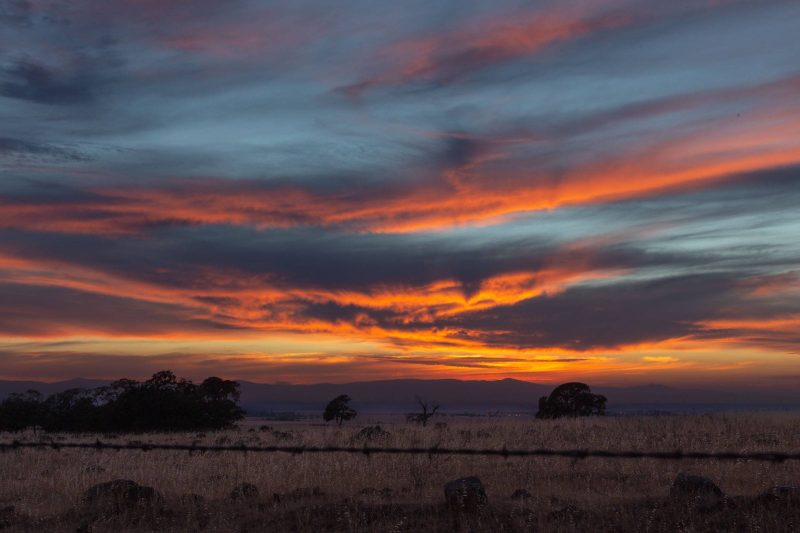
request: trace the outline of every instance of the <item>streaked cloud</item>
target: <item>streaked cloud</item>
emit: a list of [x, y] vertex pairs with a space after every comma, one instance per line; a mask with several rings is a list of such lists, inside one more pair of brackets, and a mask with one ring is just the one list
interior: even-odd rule
[[0, 5], [0, 360], [10, 374], [54, 377], [169, 365], [195, 372], [280, 376], [297, 381], [398, 376], [520, 377], [543, 380], [590, 377], [611, 382], [691, 379], [740, 379], [747, 373], [766, 379], [791, 367], [798, 352], [800, 189], [800, 111], [796, 1], [683, 1], [656, 5], [642, 0], [555, 2], [371, 2], [266, 4], [254, 1], [13, 1]]

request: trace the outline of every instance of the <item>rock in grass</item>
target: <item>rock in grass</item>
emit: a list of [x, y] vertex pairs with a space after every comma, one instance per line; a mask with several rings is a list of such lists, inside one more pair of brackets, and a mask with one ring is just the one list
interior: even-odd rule
[[445, 484], [444, 488], [445, 498], [449, 507], [469, 512], [477, 511], [480, 507], [484, 506], [489, 502], [484, 488], [479, 478], [473, 476], [463, 478], [451, 481]]
[[143, 486], [131, 480], [118, 479], [92, 486], [83, 495], [83, 504], [92, 509], [107, 512], [117, 513], [163, 506], [163, 496], [151, 487]]
[[796, 504], [800, 503], [800, 487], [792, 486], [776, 486], [761, 494], [758, 499], [763, 503], [792, 504]]
[[259, 496], [259, 492], [258, 487], [250, 483], [245, 482], [238, 485], [233, 488], [230, 494], [230, 498], [233, 500], [253, 500]]
[[719, 504], [725, 497], [723, 491], [712, 481], [705, 477], [681, 472], [677, 476], [674, 481], [670, 490], [670, 496], [671, 500], [681, 503], [703, 506], [713, 506]]
[[530, 499], [532, 496], [528, 490], [524, 489], [518, 489], [511, 495], [511, 499], [517, 501], [522, 501]]

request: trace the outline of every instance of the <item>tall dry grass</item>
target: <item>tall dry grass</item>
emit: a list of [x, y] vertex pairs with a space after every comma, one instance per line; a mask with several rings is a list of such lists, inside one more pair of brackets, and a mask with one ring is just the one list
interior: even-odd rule
[[[524, 506], [529, 518], [547, 516], [566, 507], [594, 512], [665, 499], [678, 471], [697, 473], [714, 479], [726, 493], [753, 496], [775, 485], [800, 485], [800, 462], [772, 463], [752, 461], [723, 462], [688, 460], [525, 458], [384, 455], [219, 453], [194, 454], [162, 451], [18, 450], [0, 454], [0, 508], [12, 505], [23, 529], [70, 519], [81, 504], [81, 494], [92, 485], [121, 477], [156, 488], [177, 508], [183, 494], [194, 493], [211, 502], [227, 502], [233, 486], [245, 482], [258, 486], [261, 505], [236, 518], [232, 514], [220, 523], [213, 515], [202, 525], [210, 530], [241, 530], [241, 518], [289, 512], [287, 506], [276, 504], [272, 494], [287, 494], [299, 488], [318, 487], [325, 495], [292, 509], [292, 528], [304, 530], [304, 514], [296, 509], [312, 509], [347, 501], [409, 509], [439, 505], [443, 501], [442, 486], [446, 481], [470, 475], [478, 476], [485, 485], [491, 507], [512, 515]], [[381, 424], [391, 435], [371, 445], [521, 448], [586, 448], [606, 450], [800, 451], [800, 415], [756, 413], [687, 416], [617, 417], [547, 421], [502, 418], [470, 420], [439, 419], [446, 427], [422, 427], [401, 423]], [[249, 420], [235, 431], [181, 434], [106, 435], [101, 438], [113, 442], [194, 442], [206, 444], [362, 445], [352, 437], [366, 424], [358, 419], [340, 428], [319, 424], [261, 422]], [[372, 530], [367, 508], [364, 520], [344, 518], [334, 529], [362, 531]], [[26, 435], [27, 439], [60, 439], [93, 441], [97, 435]], [[512, 501], [509, 495], [523, 487], [533, 495], [524, 503]], [[384, 497], [359, 494], [366, 488], [385, 489]], [[2, 441], [21, 437], [0, 433]], [[170, 523], [169, 528], [182, 529], [179, 521]], [[233, 503], [218, 507], [223, 514]]]

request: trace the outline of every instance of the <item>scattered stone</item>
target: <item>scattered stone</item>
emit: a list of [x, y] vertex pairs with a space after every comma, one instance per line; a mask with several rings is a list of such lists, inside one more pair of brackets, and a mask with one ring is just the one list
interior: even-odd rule
[[800, 487], [790, 486], [776, 486], [761, 494], [758, 499], [764, 503], [800, 503]]
[[131, 480], [117, 479], [90, 487], [83, 495], [83, 503], [91, 509], [105, 513], [122, 513], [156, 508], [163, 506], [163, 496], [151, 487], [143, 486]]
[[365, 427], [352, 437], [351, 441], [362, 441], [381, 440], [389, 437], [390, 433], [382, 429], [380, 425], [370, 426]]
[[528, 490], [524, 489], [518, 489], [511, 495], [511, 499], [517, 501], [522, 501], [530, 499], [532, 496]]
[[722, 502], [725, 498], [723, 491], [711, 480], [702, 476], [688, 474], [680, 472], [674, 481], [670, 490], [670, 498], [675, 501], [686, 503], [702, 507], [712, 507], [717, 505]]
[[479, 478], [472, 476], [469, 477], [463, 478], [451, 481], [445, 484], [444, 488], [445, 498], [449, 507], [462, 510], [472, 513], [488, 503], [488, 499], [484, 488]]
[[233, 488], [230, 494], [230, 498], [234, 500], [250, 500], [254, 499], [258, 497], [259, 493], [258, 487], [250, 483], [245, 482], [238, 485]]

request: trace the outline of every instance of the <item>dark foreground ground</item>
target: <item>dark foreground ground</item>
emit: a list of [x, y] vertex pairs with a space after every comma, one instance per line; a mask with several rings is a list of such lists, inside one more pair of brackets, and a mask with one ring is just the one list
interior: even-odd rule
[[774, 497], [751, 498], [731, 497], [712, 504], [673, 501], [669, 499], [583, 509], [567, 504], [557, 510], [545, 512], [521, 503], [512, 505], [488, 505], [473, 512], [455, 509], [443, 504], [399, 504], [377, 501], [381, 496], [363, 495], [326, 503], [324, 495], [315, 496], [310, 489], [306, 494], [284, 495], [279, 502], [274, 495], [267, 498], [253, 497], [247, 501], [209, 500], [197, 495], [187, 494], [179, 498], [119, 506], [112, 504], [85, 504], [65, 512], [36, 518], [17, 512], [10, 506], [0, 511], [0, 528], [10, 531], [235, 531], [250, 532], [273, 531], [546, 531], [653, 531], [664, 532], [687, 531], [797, 531], [800, 526], [800, 499]]
[[[756, 531], [800, 531], [800, 467], [795, 460], [786, 462], [625, 459], [512, 458], [465, 456], [411, 456], [319, 454], [195, 453], [168, 451], [16, 450], [0, 453], [0, 531], [311, 531], [385, 532], [396, 531]], [[169, 442], [238, 445], [334, 445], [478, 447], [498, 448], [586, 448], [610, 450], [662, 450], [795, 452], [800, 448], [800, 416], [793, 414], [740, 414], [722, 415], [618, 418], [552, 421], [498, 419], [466, 422], [442, 419], [438, 426], [423, 428], [402, 423], [383, 423], [381, 431], [361, 431], [376, 421], [355, 423], [341, 428], [303, 423], [250, 422], [237, 430], [215, 433], [147, 435], [103, 435], [108, 442]], [[478, 476], [487, 496], [446, 502], [444, 484], [468, 476]], [[57, 442], [97, 439], [97, 435], [30, 435], [23, 438]], [[5, 434], [0, 440], [22, 437]]]

